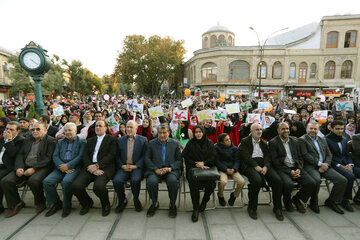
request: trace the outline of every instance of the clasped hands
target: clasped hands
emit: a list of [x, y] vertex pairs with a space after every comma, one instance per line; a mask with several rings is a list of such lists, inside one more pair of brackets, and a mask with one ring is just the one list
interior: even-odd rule
[[30, 176], [34, 174], [35, 173], [35, 169], [33, 168], [29, 168], [26, 170], [22, 169], [24, 168], [19, 168], [16, 170], [16, 174], [18, 177], [25, 176]]
[[87, 168], [87, 172], [88, 171], [92, 174], [98, 176], [102, 175], [103, 173], [104, 175], [104, 171], [100, 169], [99, 170], [99, 165], [97, 164], [91, 164], [93, 165], [89, 165]]
[[70, 169], [67, 164], [60, 164], [59, 166], [59, 170], [64, 173], [68, 174], [69, 173], [74, 172], [74, 169]]
[[268, 170], [268, 169], [265, 165], [264, 167], [256, 166], [255, 169], [256, 171], [263, 175], [267, 175], [266, 174]]
[[340, 165], [340, 167], [352, 173], [353, 172], [353, 168], [352, 165], [348, 164], [349, 165]]
[[290, 175], [293, 179], [297, 179], [297, 178], [301, 177], [300, 172], [301, 174], [300, 169], [296, 169], [298, 170], [291, 170]]
[[165, 168], [156, 169], [155, 172], [157, 175], [163, 175], [171, 171], [171, 168], [167, 167], [163, 167]]
[[325, 163], [322, 163], [319, 167], [318, 171], [321, 173], [323, 173], [327, 171], [329, 167], [329, 165]]
[[126, 172], [131, 172], [138, 167], [135, 165], [134, 165], [125, 164], [120, 167]]

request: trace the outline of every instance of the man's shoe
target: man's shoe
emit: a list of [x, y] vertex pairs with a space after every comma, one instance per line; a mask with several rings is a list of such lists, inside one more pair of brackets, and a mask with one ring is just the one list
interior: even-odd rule
[[250, 208], [247, 208], [248, 213], [251, 218], [255, 220], [257, 219], [257, 215], [256, 211]]
[[284, 215], [283, 217], [282, 210], [280, 209], [274, 209], [273, 212], [274, 212], [276, 217], [279, 221], [283, 221], [284, 219]]
[[71, 212], [71, 208], [64, 208], [62, 214], [62, 218], [64, 218], [68, 216]]
[[286, 211], [289, 212], [293, 212], [295, 209], [294, 205], [290, 202], [290, 203], [285, 205], [284, 203]]
[[339, 214], [344, 214], [344, 212], [337, 206], [335, 202], [328, 199], [325, 200], [325, 205], [334, 211]]
[[220, 197], [218, 193], [218, 197], [219, 203], [221, 206], [225, 206], [226, 204], [225, 198], [224, 197]]
[[45, 215], [47, 217], [48, 217], [54, 214], [59, 210], [62, 209], [62, 202], [60, 202], [62, 201], [58, 202], [52, 205], [49, 210]]
[[307, 212], [306, 211], [306, 210], [303, 205], [300, 201], [299, 199], [294, 196], [292, 199], [292, 201], [294, 204], [298, 212], [303, 213]]
[[40, 213], [46, 209], [46, 203], [45, 202], [36, 206], [36, 213]]
[[18, 205], [17, 205], [13, 208], [11, 210], [6, 216], [6, 218], [12, 217], [13, 216], [17, 214], [18, 214], [18, 213], [21, 209], [25, 207], [25, 204], [22, 200], [21, 203]]
[[104, 217], [108, 215], [109, 215], [109, 214], [111, 210], [110, 204], [106, 204], [102, 209], [102, 216]]
[[5, 210], [3, 206], [0, 206], [0, 214], [4, 212]]
[[236, 199], [236, 198], [233, 192], [232, 192], [228, 201], [229, 206], [233, 206]]
[[309, 208], [314, 212], [318, 214], [320, 213], [320, 209], [319, 208], [318, 203], [310, 203]]
[[202, 203], [201, 203], [199, 208], [199, 212], [204, 212], [206, 208], [207, 202], [202, 201]]
[[116, 207], [115, 212], [117, 213], [119, 213], [123, 212], [123, 211], [127, 204], [128, 202], [126, 198], [122, 203], [118, 203], [120, 204]]
[[143, 209], [143, 207], [140, 201], [138, 200], [134, 200], [134, 203], [135, 209], [137, 212], [141, 212]]
[[158, 201], [155, 205], [153, 204], [151, 205], [147, 212], [147, 217], [152, 217], [155, 213], [158, 208], [159, 208], [159, 204]]
[[177, 210], [176, 206], [174, 207], [170, 207], [169, 210], [169, 217], [171, 218], [175, 218], [177, 215]]
[[350, 204], [349, 200], [343, 200], [341, 204], [342, 207], [346, 210], [350, 212], [354, 212], [354, 210]]
[[356, 205], [360, 205], [360, 198], [354, 197], [353, 201]]
[[192, 222], [197, 222], [198, 221], [199, 211], [200, 210], [193, 210], [192, 217], [191, 216]]
[[92, 208], [92, 207], [94, 203], [92, 199], [90, 199], [90, 202], [84, 206], [82, 208], [80, 211], [80, 215], [84, 215], [89, 212], [89, 209]]

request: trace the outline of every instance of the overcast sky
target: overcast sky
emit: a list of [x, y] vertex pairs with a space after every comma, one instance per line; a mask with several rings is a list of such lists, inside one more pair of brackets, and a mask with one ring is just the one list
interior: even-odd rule
[[225, 0], [183, 0], [179, 1], [163, 0], [65, 0], [0, 0], [0, 46], [12, 51], [18, 51], [30, 41], [34, 41], [48, 50], [50, 54], [56, 54], [68, 60], [78, 59], [93, 72], [101, 77], [105, 73], [112, 74], [118, 53], [122, 48], [123, 39], [128, 35], [137, 34], [147, 37], [154, 35], [169, 36], [176, 40], [185, 39], [186, 60], [192, 57], [194, 51], [202, 47], [201, 35], [218, 22], [235, 33], [235, 42], [236, 46], [253, 45], [258, 42], [255, 33], [248, 28], [253, 26], [259, 34], [260, 39], [266, 39], [272, 32], [287, 27], [293, 29], [314, 22], [319, 22], [323, 16], [339, 14], [360, 14], [360, 0], [348, 0], [343, 2], [338, 0], [304, 0], [300, 1], [280, 0], [259, 0], [255, 1], [233, 0], [229, 1]]

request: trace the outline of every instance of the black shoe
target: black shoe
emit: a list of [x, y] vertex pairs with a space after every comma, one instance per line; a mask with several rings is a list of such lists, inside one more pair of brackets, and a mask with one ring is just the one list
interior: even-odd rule
[[282, 210], [280, 209], [274, 209], [273, 212], [274, 212], [276, 217], [279, 221], [283, 221], [284, 219], [284, 215], [283, 217]]
[[294, 196], [292, 199], [292, 201], [294, 204], [298, 212], [303, 213], [307, 212], [306, 211], [306, 210], [303, 205], [300, 201], [299, 199]]
[[199, 211], [197, 210], [193, 210], [192, 217], [191, 218], [193, 222], [197, 222], [198, 221]]
[[120, 204], [116, 207], [115, 212], [117, 213], [119, 213], [123, 212], [123, 211], [127, 204], [128, 202], [126, 198], [122, 203], [118, 203]]
[[158, 208], [159, 208], [159, 204], [158, 201], [155, 205], [153, 204], [151, 205], [147, 212], [147, 217], [152, 217], [155, 213]]
[[4, 212], [5, 210], [3, 206], [0, 206], [0, 214]]
[[218, 193], [218, 199], [221, 206], [225, 206], [226, 204], [225, 198], [224, 197], [220, 197]]
[[140, 201], [138, 200], [134, 200], [134, 203], [135, 209], [137, 212], [141, 212], [143, 209], [143, 207]]
[[344, 213], [336, 204], [336, 203], [328, 199], [325, 200], [325, 205], [334, 211], [339, 214], [344, 214]]
[[343, 200], [341, 204], [342, 207], [346, 210], [350, 212], [354, 212], [354, 210], [350, 204], [349, 200]]
[[236, 198], [233, 192], [232, 192], [228, 201], [229, 206], [233, 206], [236, 199]]
[[86, 215], [84, 214], [88, 213], [89, 209], [92, 208], [92, 207], [94, 203], [92, 199], [90, 199], [89, 203], [82, 207], [82, 209], [80, 211], [80, 215]]
[[295, 209], [294, 205], [290, 202], [289, 204], [284, 204], [285, 206], [286, 211], [289, 212], [293, 212]]
[[62, 217], [64, 218], [68, 216], [71, 212], [71, 208], [64, 208], [62, 213]]
[[255, 220], [257, 219], [257, 215], [256, 211], [250, 208], [247, 208], [248, 213], [251, 218]]
[[58, 210], [62, 209], [62, 202], [60, 202], [62, 201], [58, 202], [52, 205], [49, 210], [45, 215], [47, 217], [51, 216], [57, 212]]
[[320, 209], [319, 208], [318, 203], [314, 203], [310, 202], [309, 208], [314, 212], [318, 214], [320, 213]]
[[354, 197], [353, 201], [356, 205], [360, 205], [360, 198]]
[[202, 203], [201, 203], [199, 208], [199, 212], [204, 212], [206, 208], [207, 202], [202, 201]]
[[170, 207], [169, 210], [169, 217], [171, 218], [175, 218], [177, 215], [177, 210], [176, 206], [174, 207]]
[[109, 214], [111, 210], [110, 204], [106, 204], [102, 209], [102, 216], [104, 217], [108, 215], [109, 215]]

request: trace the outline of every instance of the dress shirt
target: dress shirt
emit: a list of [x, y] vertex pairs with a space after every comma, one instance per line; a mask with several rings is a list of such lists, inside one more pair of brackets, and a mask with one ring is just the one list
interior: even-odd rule
[[284, 161], [285, 165], [291, 168], [294, 167], [295, 163], [292, 157], [290, 148], [289, 143], [289, 137], [286, 142], [282, 139], [280, 138], [286, 151], [286, 156]]
[[[4, 146], [3, 146], [0, 153], [0, 164], [3, 164], [3, 160], [2, 160], [5, 150], [6, 150]], [[4, 144], [5, 144], [10, 141], [12, 140], [4, 139], [5, 140]]]
[[97, 163], [98, 162], [97, 157], [98, 152], [102, 142], [104, 138], [105, 134], [102, 136], [97, 136], [97, 140], [94, 152], [93, 159], [93, 163]]
[[320, 166], [323, 162], [323, 155], [322, 155], [320, 147], [318, 141], [319, 137], [317, 135], [315, 141], [309, 134], [309, 136], [313, 142], [318, 152], [319, 156], [318, 166]]
[[73, 143], [74, 141], [70, 142], [69, 143], [68, 141], [67, 146], [64, 158], [64, 162], [69, 162], [73, 159], [72, 155], [72, 151]]
[[134, 142], [135, 138], [130, 138], [128, 135], [127, 140], [127, 157], [126, 164], [128, 165], [132, 165], [133, 163], [132, 154], [133, 156]]
[[259, 140], [257, 141], [256, 142], [254, 138], [252, 138], [253, 149], [252, 158], [263, 158], [263, 153], [260, 147], [260, 143], [261, 139], [257, 139]]

